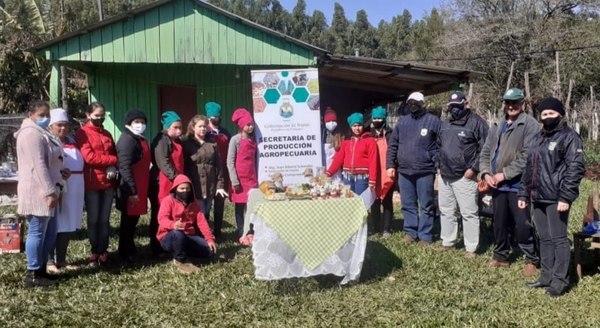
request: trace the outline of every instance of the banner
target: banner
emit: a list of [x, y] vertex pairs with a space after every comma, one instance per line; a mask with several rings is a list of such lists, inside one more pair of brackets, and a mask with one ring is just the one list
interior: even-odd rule
[[299, 184], [307, 182], [304, 173], [306, 168], [311, 168], [316, 175], [315, 169], [322, 166], [322, 159], [321, 130], [319, 100], [318, 69], [305, 69], [265, 70], [252, 71], [252, 91], [256, 138], [258, 146], [258, 172], [259, 182], [269, 179], [273, 173], [278, 172], [283, 174], [285, 185]]

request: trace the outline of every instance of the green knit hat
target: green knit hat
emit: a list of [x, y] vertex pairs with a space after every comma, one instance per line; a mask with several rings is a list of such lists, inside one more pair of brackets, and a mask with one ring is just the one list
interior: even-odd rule
[[220, 117], [221, 115], [221, 105], [215, 102], [207, 102], [205, 105], [205, 112], [207, 117]]
[[350, 127], [351, 127], [355, 124], [365, 125], [364, 124], [364, 119], [363, 114], [359, 113], [352, 113], [347, 119], [347, 121]]
[[377, 106], [379, 107], [375, 107], [372, 111], [371, 116], [372, 119], [383, 119], [385, 120], [387, 116], [387, 112], [385, 108], [381, 106]]
[[174, 111], [166, 111], [168, 112], [164, 112], [161, 116], [161, 121], [163, 128], [164, 129], [168, 129], [173, 123], [177, 121], [181, 121], [181, 119], [179, 115]]

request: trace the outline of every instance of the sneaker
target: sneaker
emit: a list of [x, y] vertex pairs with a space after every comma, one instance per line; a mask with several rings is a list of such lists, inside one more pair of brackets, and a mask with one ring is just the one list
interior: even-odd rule
[[188, 267], [188, 269], [191, 273], [195, 273], [200, 271], [200, 268], [197, 266], [189, 262], [183, 264]]
[[493, 259], [488, 262], [488, 266], [490, 267], [499, 268], [505, 268], [509, 267], [509, 263], [506, 261], [505, 261]]
[[450, 246], [442, 245], [438, 247], [435, 249], [442, 252], [446, 252], [451, 250], [455, 248], [454, 246]]
[[411, 236], [409, 235], [405, 235], [403, 238], [403, 242], [408, 244], [415, 243], [415, 239]]
[[523, 269], [523, 271], [522, 273], [525, 278], [529, 278], [532, 277], [537, 274], [538, 270], [536, 266], [532, 263], [526, 263]]
[[186, 274], [190, 274], [198, 271], [194, 271], [194, 266], [197, 270], [198, 268], [192, 264], [182, 262], [174, 259], [173, 262], [174, 266], [182, 273]]
[[464, 256], [466, 257], [464, 258], [471, 259], [475, 259], [477, 256], [475, 252], [472, 252], [466, 251]]
[[90, 267], [94, 267], [98, 265], [98, 259], [100, 257], [96, 254], [92, 253], [88, 258], [89, 264]]
[[382, 238], [385, 239], [387, 239], [391, 237], [391, 233], [388, 231], [384, 231], [382, 234]]
[[427, 247], [431, 245], [431, 242], [426, 241], [422, 240], [421, 240], [416, 244], [422, 247]]
[[47, 278], [42, 275], [41, 270], [28, 270], [28, 271], [24, 280], [24, 283], [26, 287], [49, 287], [58, 285], [58, 282]]
[[46, 270], [47, 272], [57, 274], [62, 272], [62, 271], [60, 267], [53, 263], [50, 263], [46, 265]]
[[63, 267], [62, 268], [63, 270], [70, 271], [78, 270], [81, 268], [77, 265], [69, 264], [67, 264]]
[[239, 239], [239, 243], [243, 246], [251, 246], [253, 241], [253, 235], [248, 235], [244, 236]]

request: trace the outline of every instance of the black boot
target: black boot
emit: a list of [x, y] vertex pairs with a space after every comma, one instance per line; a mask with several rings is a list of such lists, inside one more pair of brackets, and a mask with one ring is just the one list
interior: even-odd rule
[[56, 281], [57, 279], [56, 277], [48, 273], [46, 269], [46, 266], [43, 266], [43, 269], [36, 270], [39, 276], [43, 277], [51, 281]]
[[59, 283], [53, 280], [50, 280], [40, 275], [40, 270], [28, 270], [28, 271], [25, 278], [24, 283], [26, 287], [46, 287], [55, 286]]

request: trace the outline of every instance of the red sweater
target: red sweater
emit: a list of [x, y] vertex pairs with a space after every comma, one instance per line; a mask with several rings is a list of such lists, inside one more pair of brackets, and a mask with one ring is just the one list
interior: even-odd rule
[[353, 136], [348, 140], [344, 140], [339, 150], [335, 154], [331, 164], [327, 171], [328, 175], [333, 175], [338, 172], [341, 168], [346, 172], [353, 174], [365, 174], [369, 176], [369, 182], [375, 183], [377, 179], [378, 167], [378, 158], [376, 141], [371, 137], [370, 133], [366, 132], [359, 137]]
[[116, 166], [118, 162], [116, 149], [114, 141], [110, 133], [102, 127], [97, 127], [89, 122], [76, 132], [76, 137], [77, 145], [81, 153], [85, 163], [84, 172], [85, 190], [104, 190], [113, 187], [113, 183], [106, 177], [106, 168], [112, 166]]
[[[186, 206], [183, 202], [175, 198], [173, 193], [163, 199], [159, 209], [158, 218], [159, 228], [157, 234], [157, 239], [160, 240], [166, 236], [170, 230], [174, 230], [175, 223], [181, 218], [184, 225], [184, 233], [191, 236], [196, 235], [196, 231], [195, 227], [197, 227], [207, 242], [214, 242], [215, 238], [199, 206], [198, 202], [194, 201]], [[178, 185], [182, 183], [190, 183], [190, 181], [185, 175], [178, 175], [174, 181], [172, 190], [175, 190]]]

